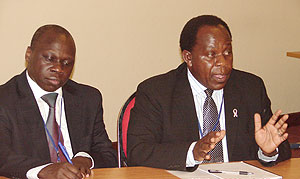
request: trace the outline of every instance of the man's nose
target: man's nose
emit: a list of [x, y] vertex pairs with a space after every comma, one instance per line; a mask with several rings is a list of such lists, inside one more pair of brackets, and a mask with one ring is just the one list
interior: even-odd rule
[[226, 61], [225, 57], [223, 53], [219, 53], [221, 54], [216, 55], [215, 59], [215, 63], [218, 67], [219, 66], [225, 65]]
[[63, 72], [63, 68], [62, 64], [58, 61], [54, 62], [53, 63], [53, 67], [50, 69], [54, 72], [62, 73]]

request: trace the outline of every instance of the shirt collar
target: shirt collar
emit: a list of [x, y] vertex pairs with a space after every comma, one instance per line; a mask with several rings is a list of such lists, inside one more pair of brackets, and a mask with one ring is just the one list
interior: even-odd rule
[[[192, 74], [188, 68], [187, 67], [188, 79], [191, 86], [192, 92], [194, 95], [199, 94], [197, 95], [202, 95], [206, 96], [205, 92], [204, 91], [204, 90], [208, 89], [204, 86], [197, 80], [196, 79]], [[223, 88], [219, 90], [214, 90], [214, 91], [213, 95], [217, 93], [221, 93], [223, 92]]]

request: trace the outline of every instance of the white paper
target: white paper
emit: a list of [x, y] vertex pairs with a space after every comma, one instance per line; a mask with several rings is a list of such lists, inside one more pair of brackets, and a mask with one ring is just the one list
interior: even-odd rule
[[[210, 179], [215, 179], [219, 178], [224, 179], [282, 179], [282, 177], [278, 175], [269, 172], [256, 167], [243, 162], [231, 162], [229, 163], [225, 163], [205, 164], [201, 164], [196, 171], [192, 172], [174, 171], [168, 171], [172, 174], [180, 178], [185, 179], [205, 179], [203, 178]], [[213, 170], [234, 171], [244, 171], [251, 172], [254, 174], [248, 175], [231, 174], [221, 173], [209, 173], [208, 170]]]
[[217, 179], [219, 178], [208, 173], [201, 170], [198, 170], [198, 169], [193, 172], [179, 171], [174, 171], [168, 170], [168, 172], [182, 179]]

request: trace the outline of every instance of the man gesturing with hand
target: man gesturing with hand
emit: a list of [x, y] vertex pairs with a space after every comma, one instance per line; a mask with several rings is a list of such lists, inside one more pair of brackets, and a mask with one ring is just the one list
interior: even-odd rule
[[131, 166], [139, 165], [176, 170], [185, 170], [192, 171], [196, 169], [199, 164], [211, 162], [223, 162], [247, 160], [259, 160], [262, 164], [270, 166], [287, 159], [292, 155], [287, 140], [286, 127], [287, 114], [279, 119], [280, 110], [273, 115], [271, 109], [271, 103], [269, 99], [262, 79], [255, 75], [242, 71], [233, 68], [232, 36], [228, 26], [222, 19], [211, 15], [202, 15], [194, 18], [187, 22], [181, 33], [180, 40], [181, 54], [184, 62], [176, 68], [164, 74], [152, 77], [142, 82], [137, 88], [135, 104], [131, 111], [128, 132], [128, 161]]

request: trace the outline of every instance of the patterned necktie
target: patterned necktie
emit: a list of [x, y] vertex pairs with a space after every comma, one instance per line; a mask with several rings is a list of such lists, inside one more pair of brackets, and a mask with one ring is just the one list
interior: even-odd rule
[[[205, 92], [207, 96], [204, 103], [203, 108], [203, 132], [204, 136], [208, 134], [209, 132], [213, 131], [213, 129], [216, 125], [215, 131], [220, 131], [220, 124], [218, 120], [218, 113], [216, 105], [212, 97], [213, 90], [210, 89], [206, 89]], [[211, 156], [211, 160], [209, 161], [204, 161], [204, 163], [210, 163], [219, 162], [223, 162], [223, 152], [222, 143], [221, 141], [217, 143], [214, 149], [209, 152], [209, 153]]]
[[[60, 161], [66, 161], [66, 159], [62, 153], [60, 149], [59, 150], [59, 152], [56, 152], [55, 148], [53, 145], [55, 144], [56, 147], [59, 148], [58, 145], [59, 139], [59, 127], [56, 121], [55, 112], [55, 106], [58, 93], [50, 93], [41, 97], [49, 106], [49, 112], [46, 124], [48, 131], [52, 137], [53, 141], [53, 142], [51, 140], [46, 130], [49, 149], [50, 152], [51, 162], [55, 163], [58, 162], [58, 155], [60, 159]], [[63, 145], [63, 137], [61, 134], [60, 139], [60, 140]]]

